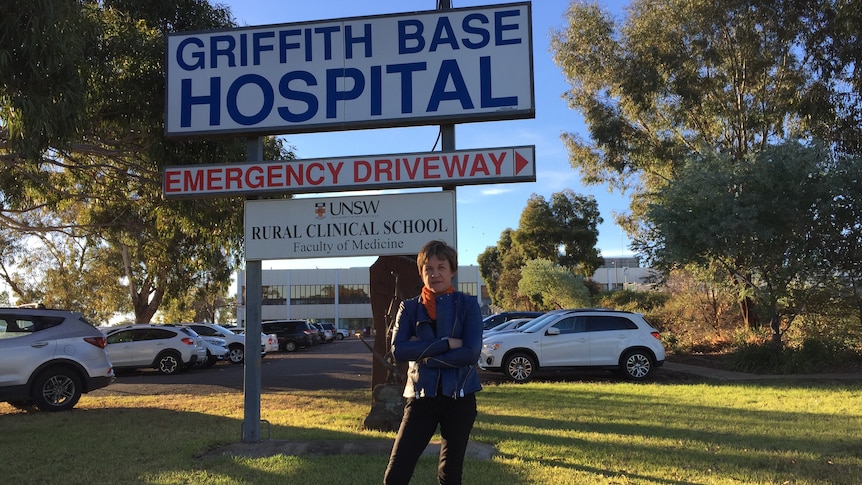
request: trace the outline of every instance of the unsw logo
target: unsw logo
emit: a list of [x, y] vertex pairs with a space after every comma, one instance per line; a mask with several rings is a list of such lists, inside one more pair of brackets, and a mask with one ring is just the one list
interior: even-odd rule
[[314, 211], [316, 219], [324, 219], [326, 216], [326, 203], [324, 202], [318, 202], [320, 203], [315, 203]]

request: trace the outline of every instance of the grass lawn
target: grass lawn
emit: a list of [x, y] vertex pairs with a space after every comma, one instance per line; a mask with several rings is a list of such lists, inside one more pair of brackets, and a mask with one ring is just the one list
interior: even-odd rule
[[[862, 484], [862, 381], [781, 381], [737, 383], [640, 383], [612, 382], [544, 382], [490, 385], [479, 395], [479, 415], [472, 439], [494, 445], [499, 453], [490, 461], [467, 460], [465, 484]], [[84, 396], [74, 411], [62, 413], [24, 413], [0, 402], [0, 465], [4, 483], [20, 485], [48, 483], [81, 484], [380, 484], [388, 456], [276, 456], [260, 458], [217, 457], [200, 458], [205, 451], [242, 440], [243, 396], [240, 392], [208, 395], [119, 396]], [[310, 391], [263, 394], [260, 415], [272, 425], [261, 430], [277, 440], [391, 440], [395, 433], [363, 431], [362, 423], [370, 408], [370, 391]], [[435, 484], [436, 459], [422, 459], [411, 484]]]

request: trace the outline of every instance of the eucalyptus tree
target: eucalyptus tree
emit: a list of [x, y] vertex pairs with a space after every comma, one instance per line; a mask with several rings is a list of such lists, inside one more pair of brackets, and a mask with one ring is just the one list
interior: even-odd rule
[[[219, 287], [226, 289], [240, 255], [242, 235], [242, 203], [241, 199], [166, 200], [161, 191], [161, 172], [168, 165], [244, 161], [245, 139], [229, 138], [206, 140], [169, 140], [164, 137], [165, 36], [173, 31], [217, 29], [235, 26], [229, 10], [201, 0], [173, 0], [158, 2], [106, 0], [73, 2], [69, 24], [81, 27], [69, 32], [64, 23], [52, 22], [54, 10], [34, 8], [27, 13], [48, 29], [67, 29], [63, 32], [46, 32], [46, 38], [56, 38], [59, 53], [68, 48], [58, 39], [71, 32], [73, 44], [81, 43], [82, 55], [72, 48], [68, 61], [76, 61], [70, 75], [77, 79], [65, 95], [80, 101], [67, 106], [75, 125], [54, 128], [15, 122], [16, 115], [50, 112], [50, 106], [23, 106], [17, 111], [4, 109], [0, 123], [9, 142], [1, 145], [0, 219], [7, 228], [23, 233], [37, 227], [56, 230], [74, 226], [78, 235], [97, 238], [115, 255], [136, 322], [148, 322], [165, 299], [181, 298], [200, 281], [220, 282]], [[44, 49], [24, 49], [27, 64], [45, 78], [53, 75], [46, 62]], [[264, 155], [274, 160], [293, 156], [279, 139], [267, 138]], [[46, 132], [36, 157], [13, 141], [40, 134]], [[26, 97], [26, 86], [15, 91], [4, 85], [0, 98], [7, 106], [19, 106], [4, 100], [20, 91]], [[57, 223], [35, 217], [45, 209], [64, 217]], [[24, 45], [35, 39], [14, 40]], [[74, 206], [77, 212], [71, 217], [68, 209]]]
[[[594, 3], [573, 2], [567, 13], [567, 25], [553, 33], [552, 45], [554, 57], [571, 86], [563, 96], [570, 106], [583, 114], [589, 133], [589, 140], [569, 132], [563, 135], [572, 165], [580, 171], [585, 184], [603, 183], [630, 197], [630, 212], [618, 220], [634, 239], [636, 250], [654, 258], [675, 253], [654, 251], [660, 245], [665, 249], [672, 243], [659, 232], [647, 214], [647, 206], [657, 203], [656, 192], [674, 185], [690, 164], [719, 158], [733, 165], [745, 165], [770, 146], [798, 139], [810, 140], [832, 134], [828, 142], [852, 138], [858, 130], [858, 82], [847, 76], [848, 70], [858, 69], [858, 54], [842, 47], [859, 33], [859, 23], [836, 26], [835, 16], [845, 20], [855, 18], [850, 10], [859, 7], [857, 0], [820, 2], [744, 0], [713, 2], [702, 0], [635, 0], [629, 5], [626, 18], [620, 23]], [[749, 292], [753, 269], [746, 260], [728, 261], [729, 281], [736, 286], [745, 324], [752, 326], [759, 324]], [[737, 230], [722, 237], [740, 240], [753, 232], [749, 221], [730, 214], [724, 228]], [[828, 54], [829, 41], [841, 41], [843, 59]], [[827, 127], [837, 119], [857, 126], [838, 132]], [[786, 174], [784, 181], [789, 184], [802, 183]], [[698, 223], [689, 217], [676, 221], [680, 224]], [[671, 266], [676, 261], [653, 261]]]

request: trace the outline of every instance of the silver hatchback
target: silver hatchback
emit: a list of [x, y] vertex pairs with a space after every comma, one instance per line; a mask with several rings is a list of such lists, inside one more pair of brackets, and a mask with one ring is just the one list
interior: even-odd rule
[[86, 321], [81, 314], [62, 310], [27, 308], [0, 308], [0, 401], [5, 401], [16, 407], [27, 408], [34, 406], [43, 411], [59, 411], [71, 409], [76, 405], [82, 394], [107, 386], [114, 380], [114, 371], [105, 348], [106, 340], [102, 332]]

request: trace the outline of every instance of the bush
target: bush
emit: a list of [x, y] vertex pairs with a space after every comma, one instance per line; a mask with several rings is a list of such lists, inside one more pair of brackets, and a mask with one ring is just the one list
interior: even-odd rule
[[806, 338], [799, 347], [780, 346], [770, 342], [763, 341], [745, 342], [739, 345], [727, 356], [726, 367], [735, 371], [766, 374], [798, 374], [815, 373], [839, 369], [851, 368], [862, 365], [862, 355], [854, 349], [849, 349], [838, 343], [826, 339], [816, 338]]

